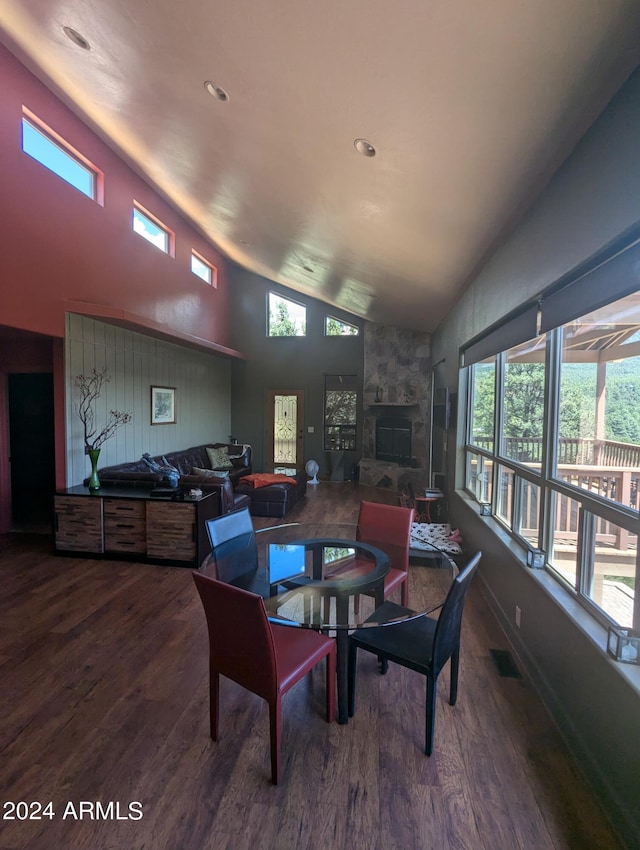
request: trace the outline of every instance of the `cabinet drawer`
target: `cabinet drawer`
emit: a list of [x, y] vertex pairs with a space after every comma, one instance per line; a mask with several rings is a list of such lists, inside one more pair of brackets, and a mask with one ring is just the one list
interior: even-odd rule
[[193, 561], [196, 556], [196, 513], [194, 504], [181, 504], [173, 502], [154, 503], [146, 502], [147, 552], [148, 557], [166, 560]]
[[96, 553], [103, 553], [102, 510], [102, 499], [90, 497], [55, 496], [55, 544], [57, 550]]
[[104, 515], [105, 551], [118, 552], [129, 552], [142, 555], [146, 554], [146, 515], [144, 502], [139, 501], [110, 499], [106, 498], [104, 502]]

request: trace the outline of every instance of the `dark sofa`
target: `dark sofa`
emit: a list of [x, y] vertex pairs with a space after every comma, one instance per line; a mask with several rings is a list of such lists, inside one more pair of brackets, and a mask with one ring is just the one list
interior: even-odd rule
[[[252, 448], [245, 444], [211, 443], [150, 458], [151, 461], [162, 467], [166, 466], [176, 468], [180, 476], [178, 486], [182, 490], [198, 488], [205, 492], [219, 491], [221, 514], [248, 506], [250, 501], [245, 494], [235, 492], [235, 486], [240, 479], [252, 472]], [[141, 458], [135, 461], [102, 468], [98, 470], [101, 487], [132, 487], [147, 489], [168, 486], [169, 482], [166, 472], [149, 469], [148, 462]], [[214, 477], [211, 463], [206, 448], [215, 449], [227, 448], [232, 469], [223, 469], [219, 470], [222, 477]], [[193, 469], [206, 470], [210, 475], [194, 473]], [[84, 483], [88, 486], [88, 478]]]

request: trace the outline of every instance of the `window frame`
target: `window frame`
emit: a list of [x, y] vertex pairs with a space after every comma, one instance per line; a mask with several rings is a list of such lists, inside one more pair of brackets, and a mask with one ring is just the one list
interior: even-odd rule
[[[360, 330], [359, 326], [341, 319], [331, 314], [326, 314], [324, 321], [324, 336], [334, 338], [352, 338], [360, 335]], [[327, 323], [332, 320], [345, 327], [351, 328], [355, 329], [353, 333], [342, 333], [340, 334], [328, 333], [327, 328]]]
[[[266, 298], [266, 336], [270, 339], [302, 339], [307, 337], [307, 305], [301, 301], [296, 300], [280, 293], [275, 290], [268, 290]], [[272, 297], [304, 309], [304, 329], [302, 333], [288, 334], [275, 334], [271, 333], [271, 299]]]
[[[132, 208], [132, 231], [146, 242], [171, 258], [175, 258], [175, 233], [160, 219], [152, 213], [134, 198]], [[135, 217], [136, 211], [141, 218], [146, 219], [166, 235], [166, 249], [162, 248], [153, 241], [135, 229]]]
[[[356, 451], [358, 444], [358, 427], [359, 403], [358, 375], [354, 374], [327, 374], [324, 377], [323, 406], [323, 433], [322, 438], [324, 451]], [[348, 378], [351, 385], [343, 392], [355, 394], [354, 406], [354, 420], [349, 422], [327, 422], [327, 392], [340, 392], [340, 390], [330, 388], [328, 384]], [[337, 430], [337, 445], [331, 445], [332, 439], [329, 432]]]
[[[190, 269], [191, 273], [213, 288], [217, 288], [217, 268], [201, 254], [192, 247], [190, 257]], [[195, 259], [202, 265], [209, 270], [209, 279], [207, 279], [193, 269], [193, 260]]]

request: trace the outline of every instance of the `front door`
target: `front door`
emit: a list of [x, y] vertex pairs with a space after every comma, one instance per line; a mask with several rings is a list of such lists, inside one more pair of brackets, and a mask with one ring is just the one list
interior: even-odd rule
[[291, 390], [284, 392], [272, 391], [268, 393], [267, 405], [268, 439], [268, 466], [275, 472], [281, 471], [285, 473], [294, 471], [303, 466], [304, 421], [304, 393], [300, 390]]

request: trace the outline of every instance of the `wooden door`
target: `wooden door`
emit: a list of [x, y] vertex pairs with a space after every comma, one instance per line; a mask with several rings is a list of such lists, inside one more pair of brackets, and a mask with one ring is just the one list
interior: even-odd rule
[[266, 420], [268, 424], [267, 445], [268, 454], [266, 461], [268, 470], [287, 472], [302, 468], [304, 461], [304, 394], [302, 390], [278, 391], [272, 390], [268, 392]]

